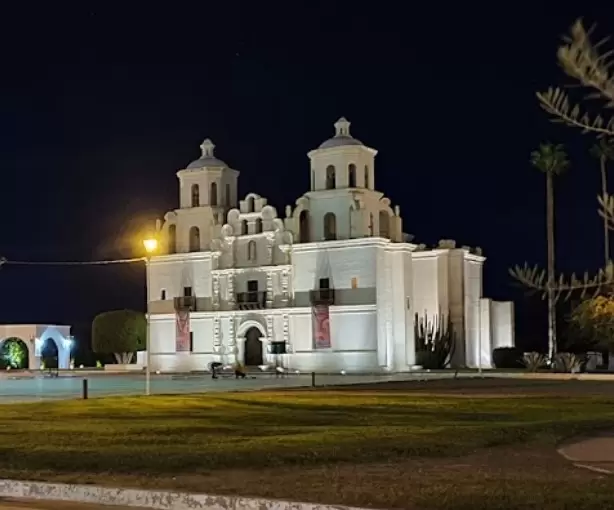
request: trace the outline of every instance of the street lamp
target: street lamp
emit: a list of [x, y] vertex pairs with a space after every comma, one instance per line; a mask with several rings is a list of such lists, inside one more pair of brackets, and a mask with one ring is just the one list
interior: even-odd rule
[[150, 304], [150, 262], [152, 254], [156, 252], [158, 247], [158, 243], [157, 239], [152, 237], [144, 239], [143, 242], [146, 254], [145, 258], [146, 268], [146, 318], [147, 322], [146, 327], [146, 395], [150, 395], [151, 391], [151, 359], [150, 336], [150, 314], [149, 310]]

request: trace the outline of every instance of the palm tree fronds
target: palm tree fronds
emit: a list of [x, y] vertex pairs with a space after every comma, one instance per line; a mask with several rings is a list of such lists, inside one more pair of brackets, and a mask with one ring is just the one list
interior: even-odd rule
[[614, 108], [614, 75], [611, 70], [614, 62], [611, 58], [613, 51], [607, 51], [602, 53], [601, 49], [608, 39], [603, 39], [593, 45], [590, 36], [594, 26], [589, 31], [585, 30], [582, 20], [578, 19], [570, 29], [570, 35], [565, 38], [566, 44], [560, 46], [557, 52], [558, 61], [565, 73], [578, 81], [585, 87], [595, 90], [601, 98], [607, 101], [606, 107]]
[[531, 152], [531, 164], [544, 173], [550, 173], [554, 175], [558, 175], [569, 168], [570, 164], [566, 153], [562, 144], [542, 143], [537, 150]]
[[583, 133], [587, 133], [591, 132], [601, 136], [614, 137], [614, 117], [611, 117], [606, 120], [599, 115], [591, 119], [589, 115], [581, 110], [579, 104], [572, 104], [569, 100], [568, 95], [559, 87], [555, 88], [551, 87], [545, 92], [539, 92], [536, 94], [542, 108], [552, 116], [552, 121], [557, 122], [564, 123], [570, 126], [581, 129]]
[[550, 287], [554, 292], [556, 302], [562, 298], [565, 302], [573, 295], [578, 295], [582, 299], [599, 295], [607, 287], [614, 285], [614, 265], [610, 261], [606, 268], [601, 270], [595, 275], [591, 277], [587, 271], [580, 279], [574, 272], [568, 279], [564, 275], [560, 275], [558, 280], [553, 281], [551, 288], [548, 284], [546, 273], [537, 266], [531, 267], [526, 263], [522, 267], [517, 265], [509, 270], [510, 275], [521, 284], [532, 291], [541, 294], [542, 299], [546, 298]]

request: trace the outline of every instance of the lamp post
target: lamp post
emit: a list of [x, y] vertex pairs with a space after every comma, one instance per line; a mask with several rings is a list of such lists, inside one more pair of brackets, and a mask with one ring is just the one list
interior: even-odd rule
[[151, 393], [151, 359], [150, 336], [150, 314], [149, 310], [150, 304], [150, 262], [152, 254], [157, 250], [158, 244], [157, 238], [151, 238], [143, 239], [143, 243], [146, 254], [145, 259], [146, 269], [146, 350], [146, 388], [145, 392], [148, 397]]

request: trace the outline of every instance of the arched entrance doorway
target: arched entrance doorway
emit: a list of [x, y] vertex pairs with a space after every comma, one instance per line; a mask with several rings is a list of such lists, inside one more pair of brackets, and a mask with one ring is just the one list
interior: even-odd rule
[[46, 369], [55, 368], [59, 368], [59, 350], [55, 340], [50, 337], [48, 337], [44, 342], [41, 349], [41, 362]]
[[17, 337], [10, 337], [3, 341], [0, 347], [0, 368], [5, 369], [9, 367], [12, 369], [29, 369], [29, 352], [27, 344], [21, 339]]
[[263, 346], [261, 340], [261, 331], [256, 327], [252, 327], [247, 330], [245, 337], [244, 356], [244, 362], [245, 366], [259, 366], [264, 364], [263, 353]]

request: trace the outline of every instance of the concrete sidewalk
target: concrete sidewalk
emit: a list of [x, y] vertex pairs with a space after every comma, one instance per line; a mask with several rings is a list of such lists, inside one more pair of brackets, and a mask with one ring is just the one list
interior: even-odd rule
[[569, 461], [573, 462], [576, 466], [588, 469], [605, 474], [614, 474], [614, 431], [600, 434], [591, 438], [579, 439], [559, 447], [558, 452]]
[[138, 510], [138, 507], [126, 507], [101, 505], [83, 504], [61, 501], [26, 500], [7, 498], [0, 498], [0, 510], [112, 510]]

